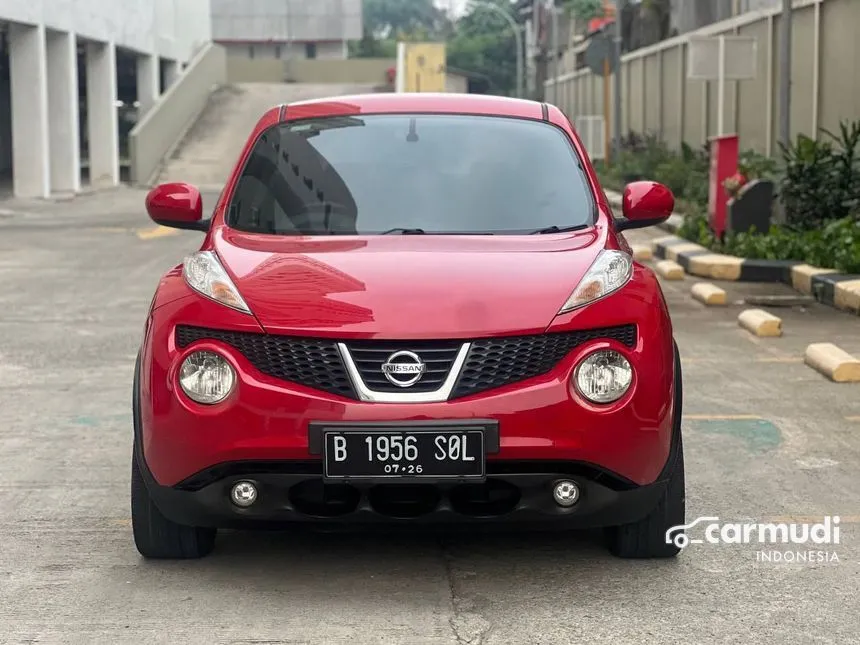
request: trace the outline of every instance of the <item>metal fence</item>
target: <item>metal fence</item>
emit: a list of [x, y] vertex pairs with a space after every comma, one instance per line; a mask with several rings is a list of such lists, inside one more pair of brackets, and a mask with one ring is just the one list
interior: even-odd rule
[[[758, 43], [756, 80], [728, 81], [725, 99], [726, 131], [739, 134], [742, 148], [773, 155], [778, 153], [779, 24], [782, 18], [780, 8], [751, 12], [628, 54], [622, 58], [622, 131], [656, 133], [671, 146], [678, 147], [682, 141], [697, 147], [717, 133], [717, 82], [687, 79], [687, 57], [689, 38], [699, 36], [736, 35], [755, 37]], [[793, 23], [791, 122], [792, 138], [801, 133], [816, 137], [822, 128], [837, 130], [841, 119], [860, 119], [860, 43], [857, 37], [857, 27], [860, 23], [860, 0], [795, 0]], [[569, 116], [603, 113], [603, 80], [585, 68], [558, 76], [557, 105]], [[546, 96], [552, 97], [553, 80], [546, 83]]]

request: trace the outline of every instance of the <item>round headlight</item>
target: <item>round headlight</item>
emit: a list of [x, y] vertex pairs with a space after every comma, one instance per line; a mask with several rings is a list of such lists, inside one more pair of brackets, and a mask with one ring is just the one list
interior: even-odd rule
[[601, 350], [588, 355], [577, 367], [574, 374], [575, 385], [578, 392], [589, 401], [599, 404], [606, 404], [617, 400], [625, 394], [631, 384], [633, 374], [632, 367], [624, 356], [618, 352], [611, 350]]
[[179, 379], [180, 386], [187, 396], [198, 403], [207, 404], [214, 404], [223, 401], [231, 392], [235, 382], [235, 373], [229, 362], [218, 354], [208, 351], [199, 351], [191, 354], [184, 360], [180, 368]]

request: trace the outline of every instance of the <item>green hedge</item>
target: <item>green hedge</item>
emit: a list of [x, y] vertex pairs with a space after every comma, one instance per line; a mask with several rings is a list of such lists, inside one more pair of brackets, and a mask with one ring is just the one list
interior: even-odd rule
[[676, 153], [654, 136], [631, 133], [622, 139], [622, 151], [611, 168], [597, 162], [596, 168], [604, 187], [620, 191], [626, 183], [640, 179], [651, 179], [667, 185], [676, 196], [676, 208], [686, 216], [678, 235], [720, 253], [753, 259], [793, 260], [846, 273], [860, 273], [860, 121], [841, 124], [838, 135], [823, 130], [825, 138], [814, 140], [801, 135], [791, 147], [782, 149], [781, 163], [751, 151], [742, 152], [738, 170], [748, 179], [763, 178], [775, 181], [786, 216], [785, 226], [772, 226], [768, 232], [729, 233], [719, 240], [709, 228], [706, 215], [708, 198], [709, 151], [707, 145], [697, 150], [685, 144]]
[[752, 259], [785, 260], [800, 261], [817, 267], [834, 269], [842, 273], [860, 274], [860, 218], [848, 217], [828, 222], [819, 229], [800, 231], [774, 225], [765, 235], [756, 232], [744, 233], [728, 233], [722, 241], [718, 240], [710, 229], [705, 215], [686, 216], [677, 235], [720, 253]]

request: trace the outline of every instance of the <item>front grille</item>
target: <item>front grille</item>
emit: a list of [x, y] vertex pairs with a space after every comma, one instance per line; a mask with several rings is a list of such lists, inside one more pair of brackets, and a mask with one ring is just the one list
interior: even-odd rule
[[636, 345], [636, 325], [626, 325], [618, 327], [538, 335], [475, 340], [472, 344], [459, 378], [450, 398], [463, 397], [538, 376], [549, 371], [572, 350], [586, 342], [598, 339], [612, 339], [631, 347]]
[[[611, 339], [633, 348], [638, 340], [635, 324], [617, 327], [537, 335], [472, 340], [470, 349], [450, 399], [468, 396], [528, 379], [547, 373], [572, 350], [586, 342], [599, 339]], [[334, 340], [217, 330], [188, 326], [177, 326], [176, 341], [180, 348], [199, 340], [208, 339], [224, 342], [239, 351], [262, 373], [291, 382], [353, 399], [357, 398]], [[439, 389], [447, 376], [464, 341], [368, 341], [347, 341], [347, 347], [367, 387], [378, 392], [431, 392]], [[428, 365], [424, 375], [414, 386], [403, 388], [393, 385], [383, 375], [381, 366], [391, 355], [400, 350], [408, 350], [418, 355]]]
[[[366, 386], [372, 390], [379, 392], [408, 392], [412, 393], [433, 392], [440, 388], [448, 375], [462, 345], [462, 341], [416, 341], [375, 341], [347, 342], [347, 348]], [[392, 355], [401, 350], [409, 351], [417, 355], [426, 365], [425, 372], [418, 382], [406, 388], [392, 384], [383, 374], [382, 366]]]
[[298, 384], [346, 397], [357, 398], [334, 341], [328, 340], [207, 329], [187, 326], [178, 326], [176, 330], [176, 342], [179, 347], [184, 347], [197, 340], [208, 339], [221, 341], [233, 347], [240, 352], [262, 373]]

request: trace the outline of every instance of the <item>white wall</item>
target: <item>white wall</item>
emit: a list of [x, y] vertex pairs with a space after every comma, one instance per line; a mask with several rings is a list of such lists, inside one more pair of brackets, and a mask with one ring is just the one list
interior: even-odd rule
[[362, 0], [212, 0], [213, 40], [218, 41], [339, 41], [361, 38], [363, 26]]
[[1, 0], [0, 5], [0, 20], [31, 24], [42, 24], [51, 29], [74, 32], [79, 37], [105, 42], [113, 41], [115, 45], [142, 53], [153, 53], [165, 58], [189, 61], [195, 50], [211, 39], [211, 21], [210, 0]]
[[[307, 58], [306, 43], [243, 43], [227, 42], [222, 44], [230, 56], [258, 59], [278, 59], [283, 60]], [[348, 55], [347, 42], [322, 42], [316, 43], [316, 59], [346, 59]]]

